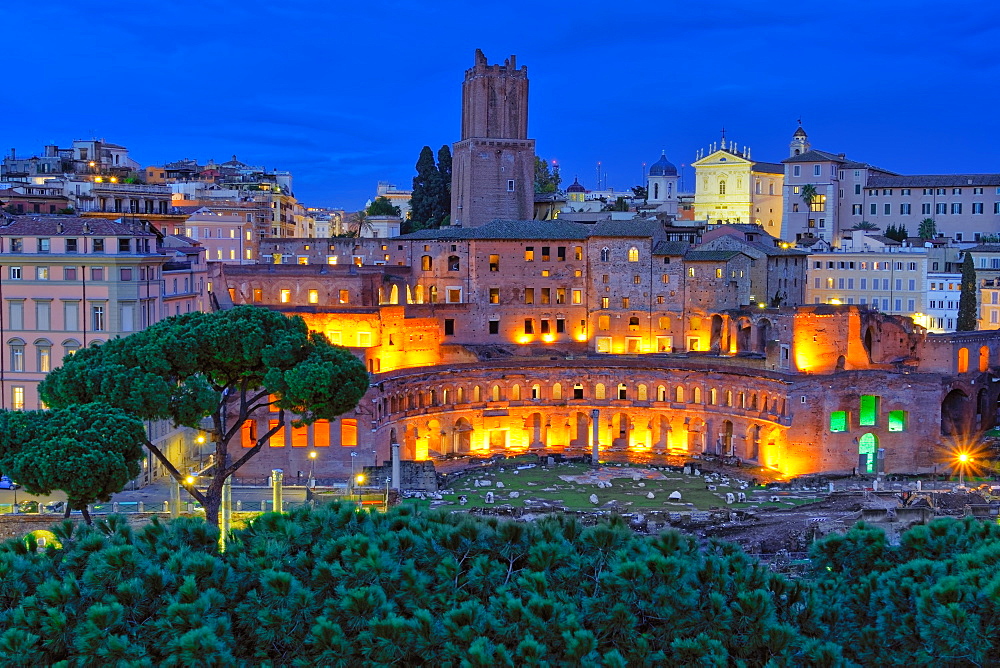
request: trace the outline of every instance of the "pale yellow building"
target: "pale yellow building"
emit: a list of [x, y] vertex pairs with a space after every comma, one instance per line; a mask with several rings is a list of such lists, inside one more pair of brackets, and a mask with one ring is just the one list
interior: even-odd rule
[[707, 220], [711, 224], [734, 223], [748, 223], [761, 225], [766, 232], [776, 237], [781, 237], [782, 209], [782, 189], [784, 177], [784, 167], [778, 163], [760, 162], [751, 159], [749, 147], [740, 148], [723, 137], [721, 142], [712, 144], [707, 151], [699, 151], [698, 157], [692, 164], [696, 171], [695, 182], [694, 220]]

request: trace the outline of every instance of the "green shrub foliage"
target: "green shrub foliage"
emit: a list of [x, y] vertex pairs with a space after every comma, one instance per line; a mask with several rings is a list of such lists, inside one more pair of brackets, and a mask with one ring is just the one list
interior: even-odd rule
[[53, 529], [62, 545], [35, 549], [32, 541], [10, 541], [0, 547], [0, 655], [8, 665], [124, 665], [205, 666], [260, 665], [321, 666], [395, 665], [406, 666], [698, 666], [991, 665], [995, 658], [1000, 618], [1000, 526], [971, 521], [939, 520], [908, 532], [899, 546], [889, 546], [878, 531], [864, 525], [814, 544], [813, 572], [795, 579], [776, 574], [731, 544], [700, 540], [672, 531], [648, 538], [634, 535], [619, 519], [589, 528], [562, 516], [525, 524], [400, 508], [385, 514], [360, 512], [334, 503], [321, 509], [262, 515], [218, 553], [217, 530], [196, 518], [132, 528], [119, 517], [104, 518], [89, 528], [66, 521]]

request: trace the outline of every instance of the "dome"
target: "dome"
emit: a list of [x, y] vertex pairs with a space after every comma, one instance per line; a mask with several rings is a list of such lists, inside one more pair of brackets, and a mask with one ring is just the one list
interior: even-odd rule
[[586, 192], [585, 187], [578, 183], [578, 178], [574, 178], [574, 183], [567, 187], [567, 192]]
[[649, 167], [648, 176], [677, 176], [677, 168], [671, 163], [667, 159], [664, 151], [660, 159]]

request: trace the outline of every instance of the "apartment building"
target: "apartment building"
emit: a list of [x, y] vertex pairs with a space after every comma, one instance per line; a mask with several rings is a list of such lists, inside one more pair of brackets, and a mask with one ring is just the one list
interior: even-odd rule
[[[157, 247], [157, 235], [143, 224], [66, 216], [22, 216], [0, 218], [0, 302], [4, 314], [0, 325], [0, 408], [38, 409], [37, 383], [66, 355], [87, 346], [138, 331], [170, 314], [196, 309], [201, 302], [195, 294], [197, 287], [204, 287], [204, 268], [196, 265], [182, 268], [174, 252], [166, 254]], [[172, 292], [174, 271], [188, 272], [188, 294], [168, 311], [167, 297], [183, 293], [181, 289]], [[178, 248], [185, 259], [191, 256]]]

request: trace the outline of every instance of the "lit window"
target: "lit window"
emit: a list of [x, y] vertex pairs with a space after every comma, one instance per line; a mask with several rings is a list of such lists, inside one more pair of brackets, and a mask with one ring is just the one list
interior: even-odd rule
[[864, 426], [875, 426], [878, 409], [878, 397], [874, 395], [862, 395], [860, 400], [859, 425]]
[[20, 386], [13, 386], [12, 389], [11, 404], [13, 410], [24, 410], [25, 394], [24, 387]]
[[906, 430], [907, 411], [901, 410], [889, 411], [888, 421], [889, 431], [892, 432], [901, 432]]
[[280, 289], [280, 303], [290, 303], [290, 289]]
[[847, 415], [846, 411], [835, 411], [830, 413], [830, 432], [847, 432]]
[[319, 298], [318, 294], [318, 290], [312, 289], [308, 293], [308, 303], [313, 304], [318, 304]]

